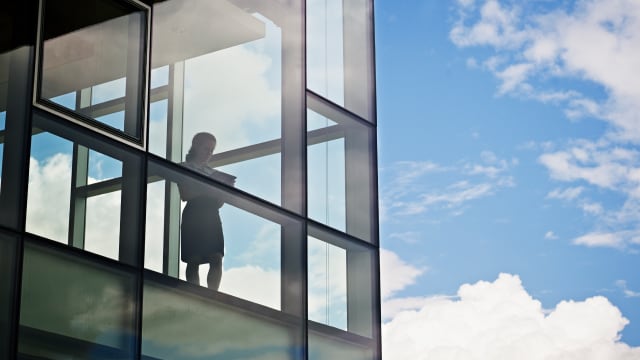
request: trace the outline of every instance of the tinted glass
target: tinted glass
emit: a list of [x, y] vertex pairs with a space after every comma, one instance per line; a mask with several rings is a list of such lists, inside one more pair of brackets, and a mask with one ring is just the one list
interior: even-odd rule
[[307, 18], [307, 85], [309, 89], [333, 102], [346, 108], [363, 118], [372, 121], [374, 116], [373, 101], [373, 41], [371, 31], [372, 14], [370, 0], [310, 0], [306, 2]]
[[15, 267], [15, 258], [16, 254], [15, 245], [15, 240], [3, 234], [0, 234], [0, 357], [5, 358], [10, 358], [9, 354], [10, 344], [9, 346], [10, 336], [13, 330], [12, 316], [13, 312], [13, 303]]
[[[281, 235], [282, 224], [275, 219], [260, 216], [260, 209], [236, 198], [216, 186], [215, 182], [208, 183], [206, 179], [199, 180], [189, 172], [176, 172], [151, 162], [148, 170], [146, 235], [145, 248], [145, 267], [181, 279], [275, 309], [281, 309]], [[218, 287], [211, 284], [211, 277], [222, 277]], [[222, 256], [222, 271], [217, 263], [216, 254]], [[198, 271], [192, 276], [187, 277], [187, 271]], [[211, 271], [212, 263], [216, 268]]]
[[40, 98], [48, 101], [81, 115], [87, 119], [96, 120], [90, 124], [102, 124], [105, 128], [121, 132], [134, 138], [140, 138], [142, 134], [142, 97], [144, 86], [143, 56], [146, 12], [126, 1], [86, 0], [67, 0], [51, 1], [44, 1], [40, 73], [41, 77], [38, 89]]
[[308, 317], [311, 321], [370, 338], [373, 336], [375, 305], [374, 272], [373, 251], [353, 242], [315, 227], [309, 227], [308, 250]]
[[44, 131], [42, 125], [33, 129], [31, 147], [27, 207], [26, 228], [28, 232], [104, 256], [133, 264], [137, 263], [138, 245], [139, 241], [135, 221], [140, 182], [139, 159], [123, 153], [119, 150], [64, 130], [60, 133]]
[[130, 274], [118, 270], [111, 266], [107, 267], [57, 251], [47, 249], [27, 243], [25, 245], [20, 312], [19, 352], [23, 354], [44, 358], [65, 359], [87, 358], [96, 359], [116, 358], [120, 359], [133, 358], [135, 333], [135, 278]]
[[373, 130], [368, 127], [353, 120], [343, 113], [334, 110], [328, 105], [315, 100], [310, 103], [319, 111], [309, 110], [307, 114], [308, 129], [307, 138], [308, 149], [307, 153], [308, 213], [310, 218], [369, 242], [375, 242], [373, 228], [374, 209], [373, 160]]
[[[244, 1], [240, 4], [234, 1], [201, 1], [170, 0], [154, 3], [152, 50], [152, 84], [167, 84], [158, 86], [151, 111], [149, 148], [151, 152], [175, 162], [183, 162], [191, 146], [194, 135], [201, 132], [212, 133], [217, 139], [214, 155], [209, 159], [209, 165], [236, 176], [236, 187], [276, 204], [282, 204], [283, 171], [287, 172], [283, 140], [291, 122], [300, 129], [300, 111], [292, 117], [291, 108], [301, 107], [302, 81], [294, 83], [289, 78], [301, 78], [299, 55], [301, 29], [294, 24], [301, 24], [297, 1], [287, 6], [281, 2], [260, 0]], [[291, 136], [301, 137], [299, 132]]]
[[344, 360], [368, 360], [375, 359], [374, 354], [375, 354], [374, 345], [370, 342], [368, 346], [361, 344], [351, 343], [337, 337], [331, 337], [312, 330], [309, 333], [309, 360], [337, 359]]
[[218, 359], [295, 359], [296, 350], [292, 342], [292, 332], [300, 330], [286, 323], [271, 319], [208, 299], [196, 297], [181, 292], [176, 288], [163, 287], [147, 281], [144, 287], [144, 295], [142, 333], [142, 355], [160, 359], [181, 359], [185, 360]]

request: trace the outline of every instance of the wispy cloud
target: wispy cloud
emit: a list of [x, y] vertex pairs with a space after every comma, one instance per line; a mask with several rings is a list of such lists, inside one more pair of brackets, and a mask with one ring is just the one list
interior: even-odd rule
[[[450, 32], [450, 38], [458, 47], [489, 47], [494, 50], [494, 54], [484, 59], [474, 58], [473, 64], [482, 63], [501, 83], [497, 90], [498, 95], [514, 95], [541, 101], [561, 104], [569, 118], [588, 116], [600, 118], [612, 125], [610, 135], [617, 138], [640, 141], [640, 86], [634, 80], [640, 60], [640, 2], [633, 0], [590, 0], [578, 2], [574, 7], [543, 12], [528, 2], [487, 0], [458, 2], [457, 17]], [[604, 99], [596, 99], [571, 88], [554, 88], [558, 83], [546, 80], [568, 78], [598, 84], [607, 94]]]
[[[608, 125], [597, 139], [574, 139], [563, 145], [543, 141], [524, 144], [522, 148], [541, 152], [538, 160], [548, 171], [551, 179], [569, 184], [568, 187], [554, 189], [547, 194], [547, 199], [561, 200], [582, 210], [584, 214], [594, 217], [593, 228], [572, 241], [578, 246], [627, 248], [638, 243], [634, 229], [640, 228], [640, 153], [637, 149], [640, 137], [640, 82], [634, 81], [640, 62], [640, 2], [633, 0], [588, 0], [576, 2], [573, 6], [540, 7], [530, 2], [481, 0], [477, 1], [457, 1], [456, 16], [450, 34], [451, 41], [460, 48], [491, 48], [491, 54], [484, 57], [475, 54], [469, 68], [482, 69], [493, 74], [500, 83], [496, 90], [498, 96], [509, 95], [562, 107], [567, 118], [572, 121], [585, 117], [599, 119]], [[626, 198], [622, 207], [592, 200], [588, 195], [603, 192]], [[595, 95], [581, 91], [582, 85], [599, 88]]]
[[395, 163], [392, 167], [383, 170], [384, 176], [391, 177], [382, 191], [383, 212], [387, 218], [391, 213], [395, 216], [409, 216], [422, 214], [429, 211], [443, 210], [448, 211], [450, 215], [460, 215], [465, 205], [472, 201], [493, 195], [500, 189], [515, 186], [515, 180], [510, 174], [510, 169], [518, 164], [517, 159], [505, 159], [499, 157], [491, 151], [482, 151], [477, 162], [462, 161], [455, 164], [445, 166], [431, 162], [404, 161]]
[[554, 240], [558, 239], [558, 236], [552, 231], [547, 231], [544, 236], [545, 239]]
[[625, 296], [625, 297], [632, 298], [640, 297], [640, 292], [631, 290], [627, 287], [627, 282], [624, 280], [617, 280], [615, 283], [618, 288], [621, 289]]

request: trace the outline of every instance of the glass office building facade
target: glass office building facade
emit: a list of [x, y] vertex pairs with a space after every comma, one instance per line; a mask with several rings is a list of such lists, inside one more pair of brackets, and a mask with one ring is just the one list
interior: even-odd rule
[[[27, 0], [1, 3], [0, 24], [0, 359], [380, 359], [379, 253], [377, 211], [376, 136], [372, 0]], [[208, 263], [199, 267], [201, 284], [185, 281], [185, 263], [181, 261], [181, 228], [184, 205], [180, 192], [184, 187], [202, 190], [223, 204], [219, 211], [225, 245], [221, 285], [217, 291], [206, 286]], [[235, 183], [224, 182], [184, 165], [195, 133], [214, 133], [218, 143], [207, 165], [235, 177]]]

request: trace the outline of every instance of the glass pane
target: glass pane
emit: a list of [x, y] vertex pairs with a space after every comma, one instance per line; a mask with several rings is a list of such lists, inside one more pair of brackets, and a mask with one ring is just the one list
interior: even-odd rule
[[125, 1], [87, 0], [61, 0], [57, 1], [44, 1], [44, 12], [42, 29], [43, 39], [41, 62], [41, 82], [39, 86], [39, 97], [96, 121], [113, 130], [117, 130], [135, 138], [140, 138], [142, 129], [140, 117], [142, 105], [143, 83], [143, 42], [145, 31], [145, 12]]
[[33, 133], [32, 139], [29, 175], [26, 226], [26, 231], [63, 243], [68, 243], [68, 232], [71, 185], [71, 175], [73, 142], [46, 132]]
[[213, 359], [295, 359], [296, 350], [292, 341], [294, 331], [301, 331], [291, 325], [276, 320], [271, 317], [254, 315], [247, 311], [179, 292], [177, 288], [168, 288], [146, 281], [144, 285], [142, 331], [142, 355], [160, 359], [175, 359], [190, 360]]
[[256, 215], [256, 209], [240, 203], [222, 190], [213, 185], [167, 169], [150, 162], [148, 172], [149, 176], [147, 190], [147, 235], [145, 245], [145, 267], [175, 277], [256, 303], [276, 309], [281, 308], [281, 223]]
[[87, 139], [76, 141], [68, 140], [72, 135], [67, 133], [65, 137], [34, 127], [32, 138], [27, 205], [26, 230], [31, 233], [117, 260], [133, 264], [137, 262], [137, 231], [134, 220], [138, 206], [136, 202], [139, 197], [139, 167], [137, 158], [121, 153], [119, 149], [111, 148], [93, 140], [90, 148], [83, 144]]
[[372, 331], [375, 317], [373, 251], [334, 234], [328, 233], [314, 227], [309, 227], [308, 250], [308, 317], [311, 321], [370, 338], [374, 335]]
[[308, 319], [314, 321], [344, 330], [347, 330], [347, 300], [346, 250], [309, 236], [308, 247], [308, 265], [309, 269], [308, 278]]
[[333, 102], [346, 108], [365, 119], [373, 121], [373, 52], [371, 0], [308, 0], [306, 9], [307, 17], [307, 85], [309, 89]]
[[10, 346], [9, 342], [11, 334], [13, 330], [12, 318], [13, 310], [13, 303], [15, 267], [16, 258], [15, 239], [9, 237], [0, 233], [0, 358], [10, 358], [9, 352]]
[[372, 130], [366, 126], [358, 123], [341, 114], [335, 113], [338, 118], [330, 119], [312, 110], [308, 110], [307, 156], [308, 212], [310, 218], [334, 228], [366, 241], [375, 242], [373, 238], [374, 199], [373, 188]]
[[342, 360], [370, 360], [375, 359], [373, 345], [369, 346], [369, 347], [361, 345], [346, 342], [346, 341], [320, 334], [313, 331], [309, 331], [309, 360], [339, 359]]
[[133, 275], [66, 254], [25, 243], [20, 318], [19, 353], [41, 358], [62, 359], [96, 358], [97, 359], [116, 358], [120, 359], [133, 358], [134, 350], [136, 309], [135, 298], [136, 281]]
[[[171, 0], [154, 3], [151, 65], [155, 69], [168, 67], [167, 91], [157, 91], [158, 102], [162, 96], [168, 103], [157, 108], [151, 118], [150, 151], [178, 163], [185, 161], [195, 134], [206, 131], [216, 137], [215, 154], [207, 161], [211, 167], [220, 167], [237, 177], [236, 187], [274, 203], [281, 204], [282, 135], [288, 102], [295, 102], [297, 98], [285, 98], [287, 78], [301, 71], [292, 67], [299, 62], [299, 54], [292, 52], [300, 42], [295, 40], [300, 33], [300, 28], [290, 28], [290, 18], [299, 18], [300, 12], [280, 2], [259, 0], [243, 1], [241, 6], [234, 1], [198, 1]], [[151, 83], [163, 83], [158, 78], [165, 76], [165, 71], [152, 73]], [[295, 53], [295, 60], [285, 64], [285, 57]], [[299, 87], [294, 90], [297, 97], [303, 89]], [[298, 111], [295, 121], [301, 121]]]

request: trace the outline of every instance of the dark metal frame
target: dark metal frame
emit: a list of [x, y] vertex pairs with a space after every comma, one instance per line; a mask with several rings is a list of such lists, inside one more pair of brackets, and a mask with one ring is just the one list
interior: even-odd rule
[[[293, 36], [285, 42], [299, 44], [283, 53], [283, 112], [282, 139], [216, 155], [214, 162], [220, 165], [247, 157], [282, 151], [282, 207], [255, 196], [192, 172], [173, 162], [145, 151], [148, 146], [147, 128], [148, 110], [151, 101], [171, 97], [172, 86], [163, 86], [148, 91], [150, 70], [149, 64], [151, 20], [151, 7], [137, 0], [120, 0], [139, 7], [147, 14], [143, 50], [144, 66], [140, 74], [143, 94], [136, 115], [143, 119], [140, 139], [128, 138], [65, 109], [58, 109], [40, 100], [37, 95], [40, 71], [37, 61], [41, 52], [42, 8], [38, 10], [38, 30], [36, 46], [27, 50], [30, 63], [16, 63], [18, 74], [28, 79], [20, 92], [33, 94], [24, 98], [32, 101], [9, 101], [18, 111], [24, 122], [7, 121], [5, 159], [3, 166], [8, 174], [10, 163], [13, 176], [4, 176], [0, 201], [0, 229], [17, 237], [12, 352], [16, 355], [18, 341], [23, 249], [25, 241], [71, 254], [76, 257], [133, 273], [137, 282], [136, 328], [141, 335], [143, 286], [145, 280], [180, 289], [192, 295], [217, 301], [266, 318], [298, 326], [300, 331], [293, 341], [304, 349], [301, 358], [308, 358], [308, 329], [325, 336], [374, 349], [375, 359], [381, 359], [380, 338], [379, 259], [377, 195], [375, 93], [374, 59], [371, 55], [370, 79], [372, 83], [371, 116], [366, 119], [306, 89], [306, 5], [304, 0], [296, 2], [276, 0], [277, 9], [268, 8], [271, 4], [260, 4], [261, 10], [270, 13], [283, 29], [283, 37]], [[178, 174], [195, 178], [227, 194], [228, 200], [244, 209], [259, 209], [259, 216], [276, 219], [278, 223], [294, 224], [293, 231], [282, 229], [282, 281], [296, 284], [294, 293], [282, 294], [282, 311], [277, 311], [229, 295], [218, 293], [144, 269], [144, 253], [147, 171], [148, 163], [154, 163]], [[44, 120], [47, 129], [62, 135], [72, 133], [75, 151], [79, 150], [78, 139], [84, 139], [96, 150], [133, 159], [129, 163], [146, 166], [132, 166], [126, 170], [136, 173], [130, 186], [137, 195], [130, 204], [122, 203], [131, 211], [120, 227], [131, 231], [127, 236], [137, 240], [132, 256], [124, 261], [117, 261], [25, 233], [26, 197], [32, 112], [36, 117], [36, 126]], [[366, 241], [307, 218], [306, 146], [343, 136], [346, 126], [342, 124], [306, 133], [306, 109], [320, 109], [324, 116], [329, 111], [334, 119], [344, 118], [371, 131], [371, 141], [368, 147], [371, 158], [371, 241]], [[346, 249], [351, 245], [365, 250], [371, 258], [371, 323], [372, 335], [365, 337], [307, 320], [307, 232]], [[113, 179], [90, 185], [79, 184], [74, 191], [78, 197], [111, 191], [124, 185], [121, 180]], [[97, 113], [122, 107], [124, 99], [115, 99], [90, 108]], [[373, 55], [373, 5], [371, 0], [369, 38]], [[289, 7], [286, 11], [299, 12], [294, 21], [279, 12]], [[138, 335], [135, 346], [140, 359], [141, 342]], [[167, 142], [167, 150], [175, 151], [174, 144]], [[241, 4], [246, 0], [229, 0]], [[11, 138], [18, 139], [10, 144]]]

